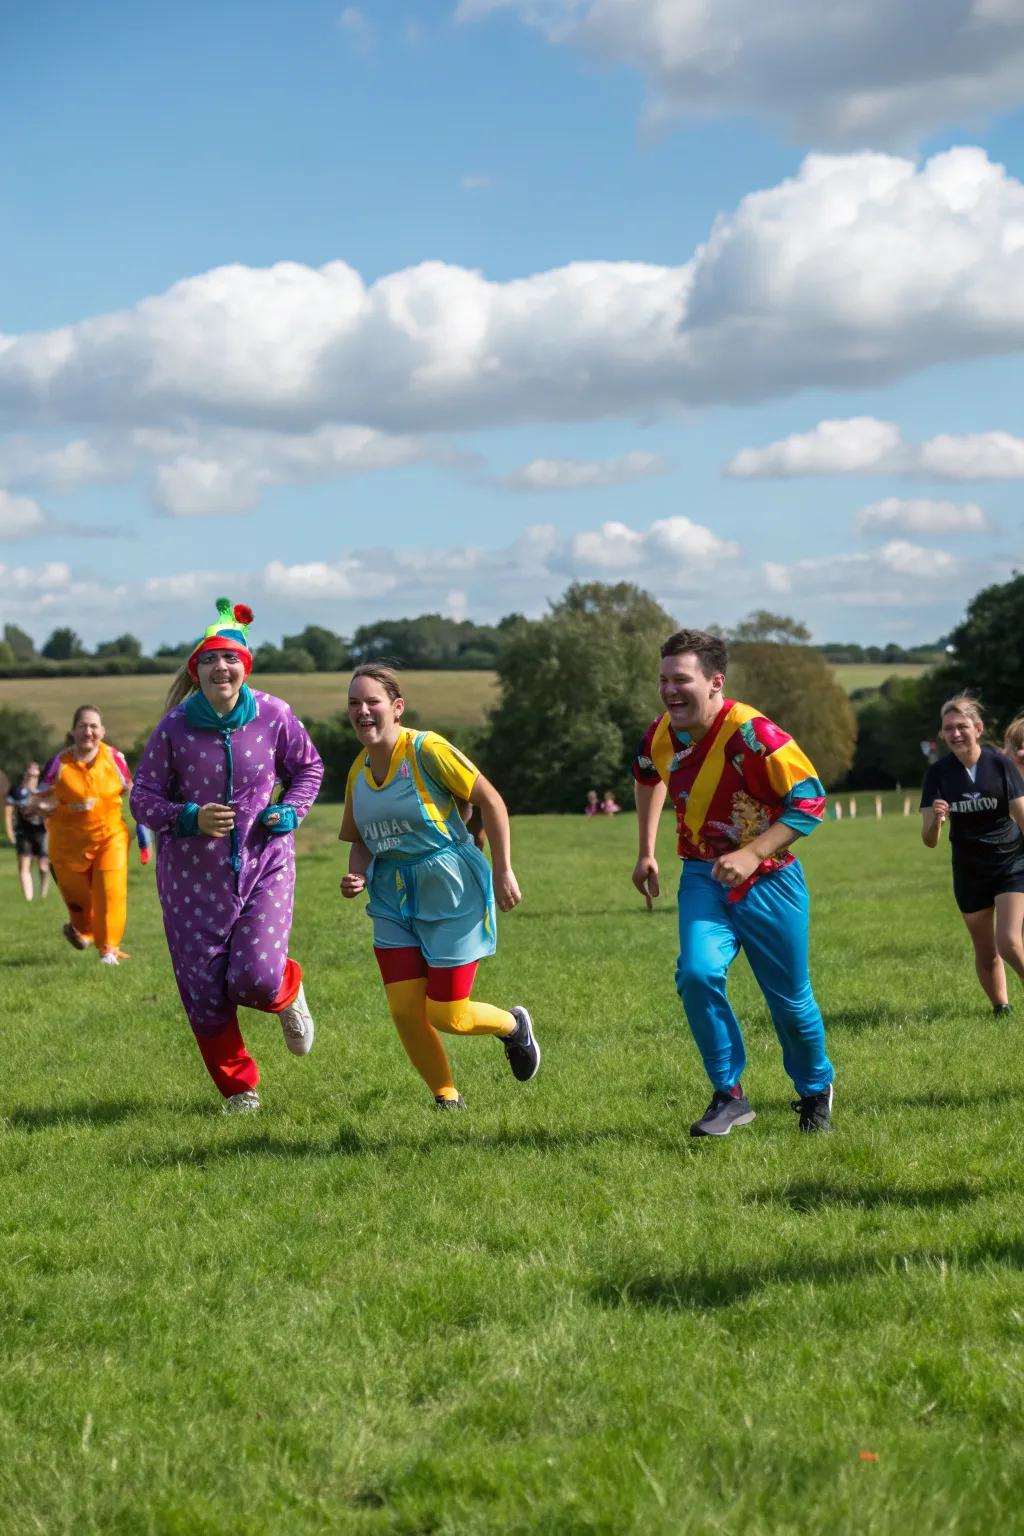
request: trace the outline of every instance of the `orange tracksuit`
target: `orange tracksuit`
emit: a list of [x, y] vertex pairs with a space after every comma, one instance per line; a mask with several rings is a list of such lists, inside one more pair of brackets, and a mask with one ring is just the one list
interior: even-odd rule
[[68, 909], [72, 925], [82, 937], [94, 941], [101, 950], [118, 948], [126, 922], [128, 831], [121, 813], [121, 796], [131, 785], [131, 774], [121, 753], [102, 742], [94, 759], [88, 764], [76, 759], [71, 749], [58, 753], [46, 767], [39, 791], [57, 802], [48, 823], [50, 858], [55, 878]]

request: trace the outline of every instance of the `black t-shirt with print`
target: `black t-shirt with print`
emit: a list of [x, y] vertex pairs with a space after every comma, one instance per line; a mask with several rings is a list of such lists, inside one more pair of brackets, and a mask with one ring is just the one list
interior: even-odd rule
[[1024, 851], [1024, 835], [1009, 814], [1009, 802], [1024, 796], [1024, 778], [1011, 760], [993, 748], [982, 745], [980, 758], [975, 765], [973, 782], [964, 765], [951, 753], [929, 766], [922, 786], [921, 809], [929, 808], [937, 798], [948, 801], [950, 839], [955, 860], [960, 867], [981, 867], [1000, 862]]

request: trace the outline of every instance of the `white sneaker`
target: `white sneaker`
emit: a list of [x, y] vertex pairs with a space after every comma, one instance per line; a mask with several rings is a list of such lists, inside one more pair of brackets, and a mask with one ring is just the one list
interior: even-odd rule
[[261, 1107], [260, 1099], [257, 1090], [253, 1089], [240, 1092], [225, 1099], [222, 1105], [222, 1114], [234, 1114], [259, 1111]]
[[279, 1017], [286, 1045], [290, 1052], [299, 1056], [308, 1054], [314, 1042], [314, 1023], [306, 1002], [302, 983], [293, 1002], [280, 1012]]
[[119, 959], [116, 951], [110, 950], [106, 950], [100, 955], [100, 963], [110, 966], [115, 966], [119, 965]]

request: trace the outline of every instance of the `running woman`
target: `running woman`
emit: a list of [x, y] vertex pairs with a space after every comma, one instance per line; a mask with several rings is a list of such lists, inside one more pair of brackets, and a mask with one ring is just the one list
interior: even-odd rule
[[[197, 643], [168, 693], [168, 712], [155, 728], [140, 761], [130, 804], [136, 820], [159, 833], [156, 878], [175, 979], [202, 1058], [230, 1113], [260, 1109], [258, 1067], [242, 1040], [237, 1017], [238, 1004], [279, 1016], [287, 1048], [295, 1055], [307, 1055], [314, 1041], [314, 1024], [305, 1000], [301, 966], [288, 954], [295, 881], [294, 832], [317, 796], [324, 767], [302, 723], [283, 700], [248, 687], [252, 658], [247, 639], [252, 610], [217, 599], [218, 618]], [[274, 801], [278, 781], [284, 792]]]
[[977, 699], [961, 693], [942, 705], [940, 733], [951, 751], [927, 769], [921, 794], [922, 838], [927, 848], [937, 847], [943, 825], [949, 822], [954, 897], [972, 941], [978, 979], [997, 1016], [1010, 1014], [1005, 967], [1009, 965], [1024, 981], [1024, 947], [1020, 938], [1024, 921], [1024, 778], [1014, 759], [981, 742], [984, 725]]
[[723, 639], [686, 628], [669, 637], [661, 648], [659, 691], [666, 710], [648, 729], [634, 762], [640, 851], [632, 879], [650, 907], [660, 890], [654, 842], [667, 793], [677, 812], [679, 853], [683, 861], [678, 896], [679, 956], [675, 978], [688, 1022], [712, 1086], [713, 1096], [703, 1116], [689, 1127], [692, 1136], [722, 1136], [756, 1118], [740, 1084], [746, 1058], [741, 1029], [726, 995], [726, 973], [742, 947], [767, 1004], [782, 1048], [784, 1065], [796, 1088], [801, 1132], [830, 1131], [833, 1069], [826, 1053], [824, 1023], [811, 987], [808, 966], [809, 899], [800, 866], [789, 846], [821, 824], [825, 793], [810, 762], [793, 739], [757, 710], [724, 697], [727, 649]]
[[31, 866], [33, 858], [37, 861], [39, 873], [39, 895], [43, 900], [49, 892], [50, 870], [46, 825], [42, 814], [27, 815], [26, 807], [38, 792], [40, 769], [38, 762], [30, 761], [25, 767], [20, 783], [8, 793], [5, 806], [5, 828], [7, 839], [15, 845], [19, 880], [26, 901], [33, 901], [34, 891]]
[[[478, 963], [496, 949], [495, 901], [505, 913], [520, 903], [521, 893], [510, 863], [510, 830], [506, 808], [498, 792], [456, 748], [434, 732], [414, 732], [400, 724], [405, 705], [397, 676], [389, 669], [371, 664], [357, 668], [349, 685], [348, 714], [363, 749], [349, 770], [340, 838], [352, 845], [341, 891], [347, 899], [368, 891], [374, 948], [389, 1008], [404, 1049], [441, 1109], [464, 1109], [440, 1035], [492, 1035], [501, 1039], [511, 1071], [520, 1082], [535, 1076], [541, 1057], [528, 1011], [520, 1005], [508, 1010], [470, 1000]], [[463, 821], [459, 805], [478, 806], [493, 859], [493, 873]]]
[[122, 753], [105, 743], [105, 729], [98, 709], [83, 704], [75, 711], [67, 749], [54, 756], [44, 770], [37, 794], [25, 803], [28, 813], [47, 815], [50, 863], [70, 918], [61, 931], [69, 943], [80, 951], [96, 946], [102, 963], [113, 967], [129, 957], [119, 948], [126, 924], [129, 833], [121, 812], [122, 797], [131, 787], [131, 775]]

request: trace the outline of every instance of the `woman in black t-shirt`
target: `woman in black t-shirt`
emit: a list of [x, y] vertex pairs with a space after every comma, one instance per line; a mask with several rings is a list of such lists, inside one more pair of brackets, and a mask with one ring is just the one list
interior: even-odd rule
[[940, 732], [951, 752], [928, 768], [921, 797], [923, 842], [932, 849], [938, 844], [943, 824], [949, 821], [955, 898], [973, 942], [978, 978], [997, 1015], [1009, 1012], [1005, 966], [1009, 965], [1024, 982], [1024, 777], [1014, 761], [981, 741], [984, 725], [976, 699], [960, 694], [942, 705]]

